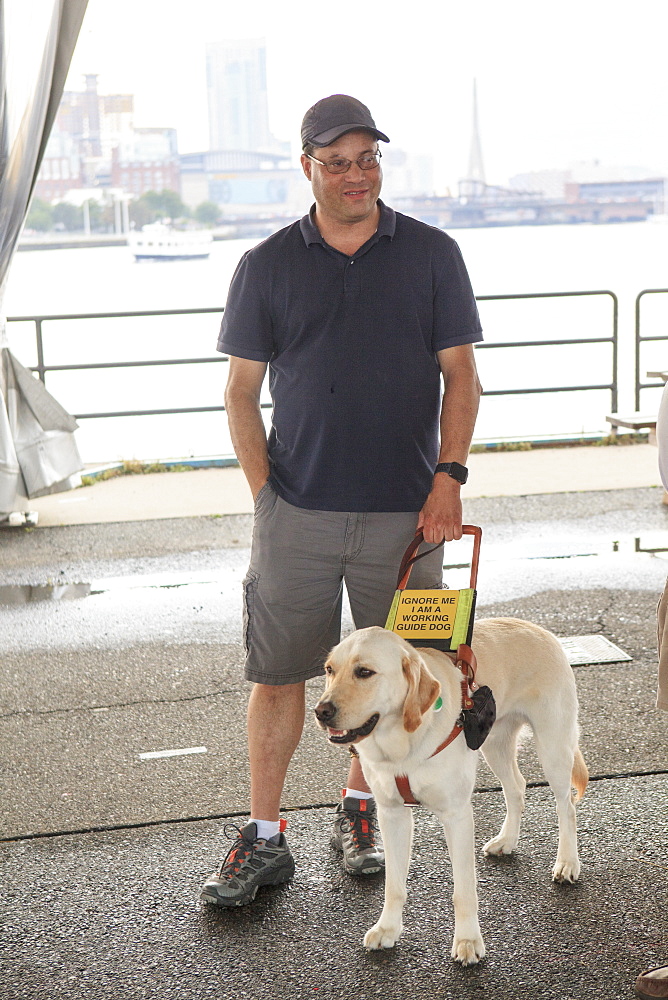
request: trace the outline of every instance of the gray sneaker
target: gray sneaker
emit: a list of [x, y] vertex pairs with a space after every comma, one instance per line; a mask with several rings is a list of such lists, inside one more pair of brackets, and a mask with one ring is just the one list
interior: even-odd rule
[[219, 871], [208, 878], [202, 888], [200, 899], [205, 902], [224, 907], [242, 906], [253, 901], [259, 887], [267, 885], [277, 885], [288, 881], [293, 875], [296, 867], [283, 832], [277, 842], [257, 838], [257, 828], [255, 823], [250, 823], [241, 829], [232, 824], [227, 824], [223, 830], [229, 838], [228, 830], [235, 830], [237, 835], [230, 850], [222, 862]]
[[375, 843], [376, 821], [376, 808], [374, 799], [362, 800], [347, 796], [337, 806], [331, 845], [343, 855], [344, 868], [348, 873], [365, 875], [374, 874], [384, 869], [385, 864], [384, 853]]

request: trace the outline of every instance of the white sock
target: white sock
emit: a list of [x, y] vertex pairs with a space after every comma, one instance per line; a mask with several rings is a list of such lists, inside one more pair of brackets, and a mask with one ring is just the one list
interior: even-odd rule
[[257, 838], [267, 840], [278, 835], [280, 831], [280, 821], [269, 821], [259, 820], [251, 818], [248, 822], [256, 824], [257, 832]]
[[370, 792], [364, 792], [351, 788], [346, 788], [344, 792], [344, 797], [351, 797], [355, 798], [359, 800], [367, 800], [373, 798], [373, 794]]

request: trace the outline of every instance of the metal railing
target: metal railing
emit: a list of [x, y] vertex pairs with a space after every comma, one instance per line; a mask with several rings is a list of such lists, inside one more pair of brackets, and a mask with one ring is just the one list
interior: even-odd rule
[[643, 336], [641, 330], [641, 303], [644, 296], [659, 294], [668, 294], [668, 289], [664, 288], [644, 289], [636, 296], [635, 304], [635, 410], [640, 411], [640, 393], [642, 389], [662, 387], [664, 382], [644, 382], [641, 376], [641, 346], [644, 342], [668, 340], [668, 332], [661, 334]]
[[578, 297], [607, 296], [612, 300], [612, 334], [607, 337], [593, 337], [587, 338], [505, 342], [483, 342], [475, 346], [477, 350], [508, 348], [545, 347], [572, 345], [576, 346], [600, 343], [608, 343], [612, 345], [611, 377], [609, 383], [583, 385], [579, 384], [574, 385], [539, 387], [534, 386], [515, 389], [485, 390], [483, 394], [487, 396], [498, 395], [517, 395], [571, 391], [610, 390], [611, 394], [611, 411], [616, 413], [618, 404], [618, 340], [619, 312], [618, 299], [615, 293], [609, 290], [585, 290], [587, 291], [540, 293], [528, 293], [501, 295], [477, 296], [477, 301], [492, 301], [571, 298]]
[[[43, 324], [47, 322], [114, 319], [171, 316], [180, 315], [223, 314], [222, 306], [202, 308], [141, 311], [128, 311], [109, 313], [67, 314], [8, 317], [6, 322], [32, 322], [35, 326], [37, 365], [28, 367], [46, 384], [46, 376], [47, 372], [66, 371], [77, 371], [182, 365], [189, 364], [211, 364], [229, 361], [225, 355], [194, 358], [156, 359], [140, 361], [101, 362], [82, 364], [51, 365], [45, 363]], [[72, 415], [77, 419], [180, 414], [187, 413], [224, 411], [224, 405], [213, 406], [113, 411], [105, 411], [94, 413], [76, 413]]]
[[[46, 384], [47, 373], [53, 372], [156, 367], [163, 366], [224, 363], [229, 360], [225, 355], [189, 358], [179, 358], [70, 364], [50, 364], [45, 361], [44, 323], [101, 320], [120, 320], [130, 318], [203, 315], [201, 314], [222, 314], [222, 307], [133, 311], [106, 313], [64, 314], [8, 317], [8, 323], [33, 323], [35, 328], [37, 364], [29, 368]], [[618, 303], [617, 296], [610, 290], [590, 290], [588, 291], [531, 293], [479, 296], [478, 302], [497, 301], [553, 299], [600, 296], [607, 296], [613, 301], [612, 332], [610, 336], [575, 339], [554, 339], [507, 342], [483, 342], [475, 346], [477, 350], [566, 346], [582, 346], [590, 344], [609, 344], [613, 347], [610, 382], [583, 385], [579, 384], [488, 390], [484, 394], [489, 396], [600, 390], [610, 390], [612, 412], [617, 410]], [[225, 406], [220, 405], [158, 409], [134, 409], [79, 413], [72, 414], [77, 419], [147, 416], [225, 411]], [[263, 408], [271, 408], [271, 402], [261, 403]]]

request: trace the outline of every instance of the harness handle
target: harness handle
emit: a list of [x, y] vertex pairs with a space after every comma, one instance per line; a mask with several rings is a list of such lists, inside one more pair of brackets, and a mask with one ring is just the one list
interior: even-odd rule
[[[405, 590], [413, 564], [420, 559], [434, 551], [444, 544], [444, 540], [422, 553], [415, 555], [424, 538], [422, 530], [418, 529], [413, 539], [404, 553], [400, 566], [397, 583], [397, 590]], [[473, 553], [471, 563], [470, 589], [476, 588], [482, 529], [478, 526], [464, 524], [462, 528], [463, 535], [474, 535]]]

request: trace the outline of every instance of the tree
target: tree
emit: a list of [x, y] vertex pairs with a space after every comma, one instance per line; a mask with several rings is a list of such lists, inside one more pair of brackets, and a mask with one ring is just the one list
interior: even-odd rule
[[72, 204], [65, 202], [60, 202], [53, 207], [53, 224], [55, 228], [63, 229], [70, 232], [83, 230], [83, 216], [82, 209]]
[[144, 196], [130, 202], [129, 207], [129, 219], [136, 229], [141, 229], [141, 227], [152, 222], [157, 218], [157, 214], [147, 203]]
[[88, 201], [89, 209], [89, 217], [91, 232], [114, 233], [114, 206], [110, 203], [101, 203], [92, 199]]
[[32, 202], [26, 221], [26, 228], [42, 232], [50, 231], [53, 227], [53, 207], [48, 203], [36, 197]]
[[189, 211], [178, 193], [170, 190], [163, 190], [160, 194], [161, 201], [165, 216], [172, 221], [189, 217]]
[[138, 227], [164, 219], [172, 222], [189, 216], [189, 212], [177, 192], [165, 189], [160, 192], [152, 191], [147, 191], [131, 203], [129, 208], [131, 221]]
[[204, 225], [215, 225], [221, 217], [221, 209], [217, 204], [211, 201], [204, 201], [195, 208], [194, 216], [197, 221]]

